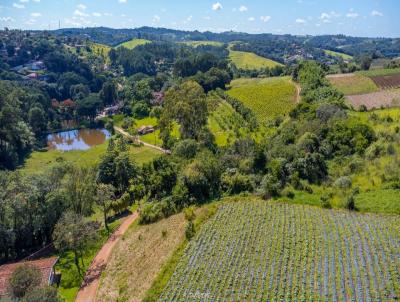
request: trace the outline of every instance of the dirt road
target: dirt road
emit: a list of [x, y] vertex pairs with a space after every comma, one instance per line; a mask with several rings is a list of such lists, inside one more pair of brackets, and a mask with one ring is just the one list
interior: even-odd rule
[[113, 248], [118, 242], [123, 235], [128, 229], [131, 224], [138, 218], [138, 213], [134, 212], [125, 219], [120, 226], [111, 236], [98, 253], [92, 262], [85, 276], [84, 280], [78, 293], [75, 302], [94, 302], [96, 297], [96, 293], [98, 288], [101, 275], [107, 264]]
[[137, 141], [145, 146], [152, 148], [167, 154], [170, 154], [170, 151], [162, 148], [158, 146], [147, 143], [139, 139], [138, 137], [134, 136], [133, 136], [121, 128], [119, 127], [114, 126], [115, 131], [116, 131], [129, 138], [133, 140]]

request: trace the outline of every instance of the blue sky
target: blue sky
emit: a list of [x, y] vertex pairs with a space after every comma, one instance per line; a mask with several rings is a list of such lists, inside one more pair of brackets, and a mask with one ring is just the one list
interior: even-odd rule
[[184, 1], [172, 0], [41, 0], [0, 0], [0, 27], [5, 27], [25, 29], [57, 29], [60, 19], [61, 27], [82, 27], [105, 26], [116, 28], [130, 28], [144, 26], [164, 27], [177, 29], [221, 32], [230, 30], [253, 33], [328, 34], [336, 34], [340, 33], [356, 36], [371, 36], [400, 37], [400, 0], [253, 0], [211, 0]]

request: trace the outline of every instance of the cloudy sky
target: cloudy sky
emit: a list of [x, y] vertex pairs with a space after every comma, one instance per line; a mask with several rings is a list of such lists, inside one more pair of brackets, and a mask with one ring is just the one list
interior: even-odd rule
[[116, 28], [129, 28], [143, 26], [164, 27], [178, 29], [221, 32], [230, 30], [254, 33], [327, 34], [336, 34], [340, 33], [356, 36], [371, 36], [400, 37], [400, 0], [242, 0], [216, 0], [212, 1], [204, 0], [193, 1], [189, 0], [182, 1], [174, 0], [98, 0], [0, 0], [0, 27], [4, 27], [24, 29], [57, 29], [60, 21], [61, 27], [82, 27], [105, 26]]

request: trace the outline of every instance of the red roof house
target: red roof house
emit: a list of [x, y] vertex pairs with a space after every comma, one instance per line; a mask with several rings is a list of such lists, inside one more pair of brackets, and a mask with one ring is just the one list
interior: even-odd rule
[[36, 267], [40, 270], [42, 277], [41, 281], [42, 285], [49, 285], [53, 284], [53, 280], [55, 273], [54, 267], [58, 260], [58, 257], [51, 257], [51, 258], [29, 261], [20, 262], [2, 265], [0, 267], [0, 297], [7, 295], [8, 282], [11, 276], [17, 267], [23, 264], [28, 264]]

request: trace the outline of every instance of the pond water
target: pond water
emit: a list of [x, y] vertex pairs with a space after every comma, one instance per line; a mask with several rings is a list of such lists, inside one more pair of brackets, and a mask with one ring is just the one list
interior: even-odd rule
[[82, 129], [78, 130], [72, 130], [49, 134], [47, 137], [47, 145], [49, 150], [59, 150], [63, 151], [80, 150], [87, 150], [95, 146], [103, 144], [107, 139], [111, 137], [110, 133], [105, 129]]

